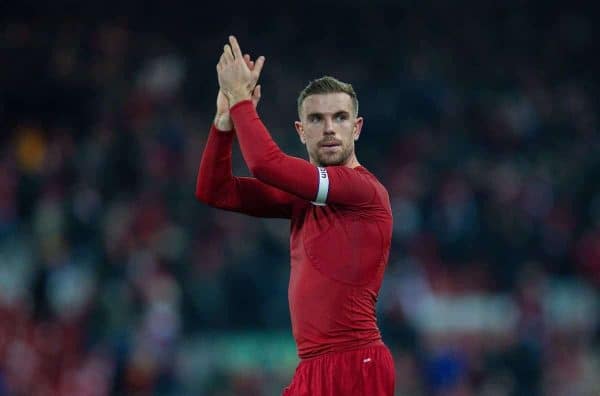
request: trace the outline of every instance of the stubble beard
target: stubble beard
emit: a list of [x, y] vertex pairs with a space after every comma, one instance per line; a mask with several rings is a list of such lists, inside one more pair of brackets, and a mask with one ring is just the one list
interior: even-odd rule
[[315, 155], [317, 165], [322, 167], [329, 166], [335, 166], [344, 165], [353, 153], [352, 147], [342, 147], [342, 149], [340, 152], [332, 154], [328, 154], [320, 152], [318, 147], [316, 150]]

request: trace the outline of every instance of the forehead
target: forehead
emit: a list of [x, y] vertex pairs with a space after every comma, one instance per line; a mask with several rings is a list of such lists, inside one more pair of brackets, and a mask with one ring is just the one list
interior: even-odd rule
[[330, 113], [335, 113], [341, 111], [345, 111], [352, 113], [353, 106], [351, 96], [341, 92], [339, 93], [317, 94], [306, 97], [302, 105], [303, 114], [317, 113], [321, 113], [325, 114]]

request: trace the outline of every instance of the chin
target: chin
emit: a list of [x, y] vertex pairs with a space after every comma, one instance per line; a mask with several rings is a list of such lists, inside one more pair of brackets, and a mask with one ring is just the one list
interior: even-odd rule
[[323, 166], [336, 166], [343, 165], [345, 161], [343, 158], [319, 158], [319, 163]]

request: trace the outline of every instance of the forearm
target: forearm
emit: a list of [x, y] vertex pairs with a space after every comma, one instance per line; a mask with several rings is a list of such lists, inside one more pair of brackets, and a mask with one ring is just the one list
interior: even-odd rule
[[231, 108], [230, 112], [236, 131], [242, 154], [251, 172], [257, 179], [307, 200], [311, 200], [315, 198], [318, 182], [316, 168], [305, 160], [289, 156], [283, 153], [271, 137], [252, 105], [250, 101], [242, 101]]
[[224, 203], [227, 198], [231, 196], [231, 190], [234, 186], [234, 179], [232, 174], [231, 161], [232, 144], [234, 136], [233, 133], [220, 132], [216, 126], [212, 124], [202, 157], [198, 173], [195, 194], [197, 199], [210, 205], [217, 206]]
[[291, 204], [293, 196], [269, 186], [254, 178], [238, 177], [233, 176], [231, 163], [234, 134], [221, 132], [212, 125], [200, 164], [197, 179], [195, 195], [198, 200], [214, 207], [260, 217], [268, 217], [289, 218], [291, 214]]
[[287, 155], [281, 151], [272, 138], [249, 101], [243, 101], [231, 108], [230, 113], [243, 156], [252, 174], [262, 182], [306, 200], [322, 203], [328, 202], [351, 205], [365, 204], [373, 198], [375, 191], [367, 171], [359, 171], [343, 166], [331, 166], [319, 168], [307, 161], [299, 158]]

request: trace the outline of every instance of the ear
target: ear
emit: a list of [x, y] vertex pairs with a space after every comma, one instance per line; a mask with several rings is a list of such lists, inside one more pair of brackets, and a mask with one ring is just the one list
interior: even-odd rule
[[299, 121], [295, 121], [294, 124], [296, 130], [299, 136], [300, 140], [303, 144], [306, 144], [306, 139], [305, 141], [303, 126], [301, 122]]
[[364, 123], [364, 119], [361, 117], [357, 117], [355, 120], [353, 135], [354, 140], [356, 141], [358, 140]]

